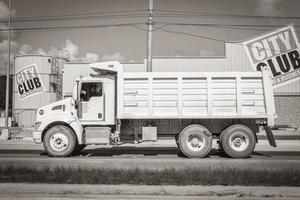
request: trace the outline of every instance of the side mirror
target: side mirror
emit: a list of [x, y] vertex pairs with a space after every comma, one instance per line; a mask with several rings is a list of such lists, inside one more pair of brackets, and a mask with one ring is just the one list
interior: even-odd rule
[[75, 109], [78, 109], [79, 105], [79, 101], [77, 100], [73, 101], [75, 102], [75, 106], [74, 104]]
[[73, 88], [72, 97], [73, 98], [75, 102], [78, 101], [78, 84], [75, 84]]

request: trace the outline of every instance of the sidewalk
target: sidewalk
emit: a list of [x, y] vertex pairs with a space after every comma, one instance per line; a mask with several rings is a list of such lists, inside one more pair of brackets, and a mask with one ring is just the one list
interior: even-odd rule
[[65, 197], [63, 198], [78, 196], [82, 198], [98, 198], [102, 195], [123, 195], [128, 196], [133, 195], [138, 196], [143, 195], [149, 195], [163, 198], [168, 196], [179, 197], [183, 199], [188, 196], [199, 197], [219, 197], [220, 199], [225, 198], [250, 198], [248, 197], [257, 198], [277, 198], [281, 199], [283, 198], [300, 199], [300, 187], [277, 187], [269, 186], [271, 187], [261, 186], [224, 186], [220, 185], [206, 186], [199, 185], [177, 186], [163, 185], [165, 186], [141, 185], [96, 185], [64, 184], [40, 184], [18, 183], [0, 183], [0, 196], [8, 196], [10, 195], [16, 197], [23, 194], [29, 195], [32, 197]]

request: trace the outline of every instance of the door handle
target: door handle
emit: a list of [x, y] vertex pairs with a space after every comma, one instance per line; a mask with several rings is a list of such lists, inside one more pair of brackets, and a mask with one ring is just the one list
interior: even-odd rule
[[102, 113], [98, 113], [98, 118], [102, 118]]

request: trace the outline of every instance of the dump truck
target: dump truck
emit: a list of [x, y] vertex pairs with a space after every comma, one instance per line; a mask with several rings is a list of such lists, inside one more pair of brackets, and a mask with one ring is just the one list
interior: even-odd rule
[[258, 140], [257, 134], [260, 130], [265, 129], [270, 145], [276, 146], [270, 127], [274, 126], [275, 110], [271, 76], [268, 69], [264, 68], [256, 72], [130, 72], [125, 73], [121, 64], [116, 61], [90, 64], [91, 72], [88, 77], [78, 77], [75, 82], [72, 97], [67, 98], [42, 107], [37, 110], [35, 128], [33, 135], [34, 143], [43, 143], [45, 150], [49, 156], [64, 157], [77, 154], [88, 145], [106, 145], [111, 146], [129, 143], [139, 143], [149, 141], [156, 142], [165, 137], [174, 137], [178, 147], [183, 154], [190, 158], [202, 158], [209, 154], [214, 143], [231, 158], [246, 158], [252, 153]]

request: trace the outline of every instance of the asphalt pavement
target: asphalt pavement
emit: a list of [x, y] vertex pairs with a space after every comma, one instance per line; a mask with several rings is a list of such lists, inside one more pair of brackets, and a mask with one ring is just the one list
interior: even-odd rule
[[[274, 131], [278, 147], [274, 148], [269, 145], [263, 134], [259, 134], [259, 141], [253, 154], [245, 159], [233, 159], [229, 158], [217, 149], [213, 149], [207, 157], [200, 159], [190, 159], [185, 157], [181, 154], [173, 140], [161, 140], [155, 143], [151, 142], [147, 142], [138, 144], [127, 144], [119, 146], [113, 146], [107, 145], [103, 146], [91, 145], [86, 148], [81, 154], [65, 158], [51, 158], [46, 155], [44, 151], [43, 145], [33, 143], [30, 133], [14, 134], [11, 140], [0, 140], [0, 167], [11, 166], [17, 167], [24, 166], [35, 168], [69, 167], [76, 168], [127, 168], [158, 169], [174, 168], [179, 169], [195, 167], [203, 168], [231, 168], [263, 170], [267, 169], [272, 170], [291, 170], [300, 168], [300, 131], [281, 131]], [[13, 183], [0, 183], [0, 199], [20, 199], [24, 200], [31, 199], [117, 199], [190, 199], [205, 200], [218, 199], [260, 200], [289, 199], [293, 200], [300, 199], [300, 187], [274, 187], [230, 186], [163, 186], [107, 185], [45, 184]]]

